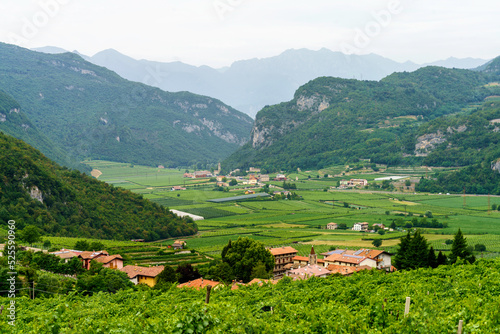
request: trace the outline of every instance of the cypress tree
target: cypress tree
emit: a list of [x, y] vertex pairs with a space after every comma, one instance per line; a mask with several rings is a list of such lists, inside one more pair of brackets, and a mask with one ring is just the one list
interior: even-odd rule
[[451, 253], [448, 258], [451, 264], [456, 262], [459, 257], [471, 263], [475, 262], [475, 257], [469, 249], [467, 245], [467, 242], [460, 229], [458, 231], [454, 238], [452, 245]]
[[435, 253], [434, 248], [431, 246], [429, 250], [428, 257], [428, 266], [432, 268], [436, 268], [438, 265], [437, 259]]
[[408, 262], [409, 262], [408, 266], [412, 269], [428, 267], [428, 261], [429, 253], [428, 244], [425, 238], [421, 234], [419, 229], [414, 234], [409, 247]]
[[410, 246], [411, 238], [410, 232], [408, 231], [407, 235], [403, 237], [400, 238], [400, 242], [394, 258], [394, 266], [399, 270], [407, 269], [409, 268], [408, 259], [409, 250]]
[[448, 261], [447, 256], [440, 251], [439, 252], [437, 258], [437, 266], [442, 265], [446, 265]]

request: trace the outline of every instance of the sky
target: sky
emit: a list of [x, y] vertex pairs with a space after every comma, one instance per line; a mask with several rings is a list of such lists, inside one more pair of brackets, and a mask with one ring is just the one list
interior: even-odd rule
[[228, 66], [236, 60], [276, 56], [288, 49], [307, 48], [313, 50], [324, 48], [349, 54], [378, 54], [397, 61], [430, 62], [450, 57], [490, 59], [500, 55], [500, 1], [495, 0], [312, 0], [308, 2], [301, 0], [50, 0], [0, 0], [0, 41], [28, 48], [54, 46], [91, 56], [100, 51], [112, 48], [133, 58], [161, 61], [180, 61], [197, 66], [206, 65], [217, 67]]

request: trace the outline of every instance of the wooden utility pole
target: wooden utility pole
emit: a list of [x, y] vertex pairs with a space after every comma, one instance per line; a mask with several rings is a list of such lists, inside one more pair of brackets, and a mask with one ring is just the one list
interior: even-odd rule
[[209, 304], [210, 296], [211, 289], [212, 287], [211, 285], [207, 285], [207, 290], [205, 303], [208, 304]]
[[35, 283], [33, 280], [32, 284], [33, 296], [33, 301], [35, 298]]
[[409, 314], [411, 299], [410, 297], [406, 297], [405, 309], [404, 314], [405, 316]]

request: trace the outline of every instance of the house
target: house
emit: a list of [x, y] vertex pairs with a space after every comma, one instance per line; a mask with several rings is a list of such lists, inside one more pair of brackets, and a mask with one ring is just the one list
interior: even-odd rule
[[164, 266], [146, 267], [137, 266], [133, 265], [128, 265], [118, 269], [121, 271], [126, 273], [130, 281], [135, 284], [146, 284], [151, 287], [154, 287], [156, 284], [158, 279], [158, 275], [164, 270]]
[[103, 268], [104, 267], [112, 269], [119, 269], [123, 268], [123, 263], [124, 259], [118, 254], [114, 255], [108, 256], [100, 256], [94, 259], [96, 261], [103, 264]]
[[332, 273], [328, 270], [328, 269], [323, 266], [322, 266], [315, 264], [311, 265], [307, 264], [309, 265], [302, 267], [288, 271], [286, 275], [292, 278], [303, 279], [307, 279], [314, 276], [315, 277], [326, 277]]
[[257, 285], [261, 286], [266, 283], [269, 284], [276, 284], [280, 281], [279, 280], [267, 279], [254, 278], [249, 282], [245, 285], [259, 284]]
[[183, 176], [185, 178], [194, 178], [193, 174], [189, 173], [184, 173]]
[[364, 179], [351, 179], [349, 180], [341, 180], [339, 183], [341, 188], [354, 187], [363, 187], [368, 185], [368, 181]]
[[286, 181], [287, 179], [285, 175], [283, 174], [277, 174], [275, 178], [273, 179], [276, 181]]
[[380, 229], [385, 229], [385, 225], [380, 223], [374, 223], [372, 226], [375, 228], [377, 225], [379, 228]]
[[65, 263], [70, 261], [72, 258], [77, 257], [82, 253], [82, 251], [74, 250], [62, 249], [59, 251], [49, 253], [55, 255], [58, 257], [64, 260]]
[[181, 240], [175, 240], [172, 246], [174, 249], [175, 250], [182, 249], [187, 245], [185, 241]]
[[173, 186], [171, 189], [171, 191], [175, 191], [186, 190], [186, 188], [179, 186]]
[[219, 182], [223, 182], [223, 179], [227, 177], [220, 175], [219, 174], [216, 178], [216, 181]]
[[249, 177], [248, 184], [252, 185], [256, 185], [258, 182], [258, 178], [253, 175], [250, 175]]
[[376, 261], [376, 268], [379, 269], [384, 269], [390, 271], [391, 265], [392, 267], [391, 258], [392, 254], [383, 250], [365, 249], [360, 249], [353, 254], [355, 255], [364, 256], [374, 260]]
[[266, 182], [270, 181], [269, 175], [260, 175], [259, 180], [261, 182]]
[[212, 287], [216, 286], [216, 285], [220, 284], [220, 283], [216, 281], [208, 280], [201, 278], [200, 278], [192, 281], [191, 281], [177, 285], [178, 288], [186, 288], [184, 287], [190, 288], [194, 288], [198, 290], [205, 288], [208, 284]]
[[275, 266], [273, 270], [274, 275], [276, 276], [284, 274], [286, 270], [285, 266], [288, 264], [293, 264], [293, 257], [297, 256], [298, 251], [291, 247], [287, 246], [287, 247], [272, 248], [268, 249], [275, 258]]
[[357, 266], [359, 267], [347, 266], [331, 264], [327, 266], [327, 268], [331, 273], [332, 274], [340, 274], [344, 276], [348, 276], [354, 273], [354, 272], [358, 272], [362, 270], [370, 270], [374, 268], [367, 266]]
[[195, 171], [194, 174], [194, 178], [204, 178], [211, 177], [213, 176], [211, 172], [204, 170], [206, 171]]
[[246, 195], [251, 194], [255, 194], [255, 191], [251, 190], [246, 190], [245, 193]]
[[259, 168], [250, 167], [249, 170], [249, 172], [260, 173], [261, 169]]
[[158, 169], [163, 169], [166, 168], [162, 165], [158, 165]]
[[326, 268], [331, 264], [345, 266], [352, 266], [354, 267], [365, 266], [365, 265], [370, 267], [375, 268], [377, 264], [376, 261], [367, 257], [358, 255], [353, 255], [342, 253], [344, 254], [333, 254], [328, 256], [324, 259]]
[[217, 182], [217, 186], [220, 187], [229, 187], [229, 183], [225, 182]]
[[331, 222], [327, 224], [326, 229], [330, 229], [333, 230], [337, 229], [338, 225], [337, 223]]
[[352, 230], [357, 231], [367, 231], [368, 229], [368, 225], [370, 225], [366, 222], [359, 222], [354, 224]]
[[109, 253], [103, 250], [101, 251], [84, 251], [79, 254], [77, 257], [81, 259], [83, 267], [87, 270], [89, 270], [91, 261], [98, 258], [98, 257], [105, 256], [109, 256]]

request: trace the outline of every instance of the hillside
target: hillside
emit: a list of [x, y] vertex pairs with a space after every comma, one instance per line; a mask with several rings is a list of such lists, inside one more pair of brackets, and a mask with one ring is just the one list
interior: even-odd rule
[[418, 146], [421, 126], [434, 119], [454, 113], [464, 112], [464, 108], [474, 103], [482, 103], [486, 97], [497, 94], [499, 90], [498, 86], [486, 85], [489, 79], [482, 73], [468, 70], [448, 69], [437, 67], [426, 67], [410, 73], [406, 72], [392, 74], [380, 81], [363, 81], [324, 77], [312, 81], [297, 90], [293, 100], [262, 109], [257, 115], [250, 141], [228, 159], [224, 165], [228, 168], [258, 166], [268, 170], [293, 170], [297, 168], [322, 168], [330, 165], [354, 162], [360, 159], [369, 159], [373, 162], [393, 165], [412, 164], [421, 164], [423, 158]]
[[0, 133], [0, 214], [0, 223], [5, 226], [8, 220], [16, 220], [16, 229], [21, 229], [28, 225], [36, 225], [45, 233], [55, 236], [63, 236], [103, 238], [120, 240], [140, 238], [150, 240], [193, 234], [198, 230], [194, 221], [178, 218], [165, 208], [142, 198], [142, 196], [120, 188], [116, 188], [79, 172], [59, 166], [25, 143], [7, 135]]
[[[4, 332], [21, 333], [113, 332], [130, 333], [400, 333], [457, 333], [458, 322], [463, 320], [463, 333], [493, 333], [500, 327], [500, 317], [498, 305], [500, 277], [500, 260], [480, 260], [471, 265], [459, 264], [439, 267], [435, 269], [421, 269], [388, 274], [375, 271], [365, 271], [346, 277], [338, 275], [327, 278], [315, 278], [293, 281], [287, 277], [276, 284], [241, 286], [236, 290], [226, 287], [217, 286], [213, 288], [209, 304], [205, 304], [206, 289], [199, 291], [193, 289], [173, 287], [165, 291], [142, 288], [138, 291], [124, 290], [114, 294], [100, 293], [90, 297], [84, 297], [72, 292], [67, 296], [31, 299], [27, 297], [16, 298], [16, 326], [8, 326], [8, 311], [0, 315], [0, 330]], [[405, 316], [405, 302], [408, 296], [412, 299]], [[0, 297], [1, 304], [9, 304], [8, 297]]]
[[90, 171], [89, 167], [82, 164], [78, 161], [72, 160], [48, 138], [43, 133], [37, 129], [24, 113], [20, 105], [11, 97], [0, 90], [0, 131], [22, 140], [44, 152], [46, 156], [57, 163], [84, 171]]
[[251, 128], [252, 119], [215, 99], [186, 92], [170, 93], [138, 83], [127, 81], [111, 71], [85, 61], [78, 55], [71, 53], [53, 55], [36, 52], [6, 44], [0, 44], [0, 86], [20, 104], [24, 112], [38, 129], [76, 160], [91, 158], [152, 165], [185, 166], [199, 162], [213, 164], [227, 156], [246, 141]]

